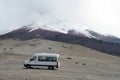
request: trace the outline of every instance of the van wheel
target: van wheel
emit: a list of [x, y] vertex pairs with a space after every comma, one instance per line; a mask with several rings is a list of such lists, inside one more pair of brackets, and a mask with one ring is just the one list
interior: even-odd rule
[[48, 66], [49, 71], [50, 70], [54, 70], [55, 69], [54, 66]]
[[25, 67], [29, 69], [30, 67], [31, 69], [31, 65], [26, 65]]
[[53, 71], [55, 69], [53, 65], [52, 68]]

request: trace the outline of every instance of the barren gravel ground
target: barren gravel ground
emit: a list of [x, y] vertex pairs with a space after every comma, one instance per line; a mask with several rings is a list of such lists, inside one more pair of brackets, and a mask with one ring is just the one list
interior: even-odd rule
[[[12, 40], [1, 40], [0, 43], [0, 80], [120, 80], [120, 57], [111, 56], [111, 55], [104, 54], [100, 52], [95, 51], [88, 48], [77, 45], [63, 43], [61, 42], [57, 42], [45, 40], [35, 39], [33, 40], [26, 41]], [[38, 52], [51, 52], [58, 53], [61, 55], [60, 60], [61, 64], [61, 68], [54, 70], [47, 70], [47, 68], [31, 69], [25, 69], [23, 65], [24, 61], [30, 58], [31, 58], [32, 55]], [[72, 59], [67, 59], [67, 58], [71, 58]]]

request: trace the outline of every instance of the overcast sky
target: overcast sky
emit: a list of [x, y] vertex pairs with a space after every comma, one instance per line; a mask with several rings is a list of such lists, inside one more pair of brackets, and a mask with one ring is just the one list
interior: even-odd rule
[[49, 15], [55, 18], [65, 21], [69, 21], [74, 23], [78, 23], [83, 25], [91, 29], [99, 32], [105, 34], [112, 34], [120, 37], [120, 0], [0, 0], [0, 32], [10, 29], [12, 30], [25, 25], [31, 24], [38, 21], [45, 15]]

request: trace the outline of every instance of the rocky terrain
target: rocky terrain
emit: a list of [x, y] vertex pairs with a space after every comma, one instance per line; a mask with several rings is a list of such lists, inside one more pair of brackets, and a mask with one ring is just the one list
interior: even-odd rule
[[[63, 43], [64, 42], [58, 42], [41, 39], [35, 39], [23, 41], [19, 40], [14, 40], [10, 39], [8, 40], [0, 40], [0, 80], [119, 80], [120, 78], [120, 57], [118, 57], [102, 53], [79, 45]], [[60, 55], [61, 68], [54, 70], [47, 70], [47, 68], [31, 69], [25, 69], [23, 65], [25, 60], [30, 59], [32, 55], [40, 52], [48, 52], [59, 53]]]

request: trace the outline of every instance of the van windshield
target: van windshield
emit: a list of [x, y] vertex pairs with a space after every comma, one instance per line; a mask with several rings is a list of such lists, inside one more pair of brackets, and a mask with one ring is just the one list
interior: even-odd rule
[[56, 62], [57, 61], [57, 57], [49, 57], [43, 56], [39, 56], [38, 59], [38, 61], [43, 61]]
[[31, 61], [35, 61], [37, 57], [35, 56], [34, 56], [29, 60]]

